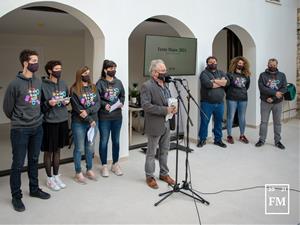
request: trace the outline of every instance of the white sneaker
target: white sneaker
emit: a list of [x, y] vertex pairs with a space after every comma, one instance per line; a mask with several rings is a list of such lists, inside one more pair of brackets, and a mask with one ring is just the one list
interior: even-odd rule
[[121, 169], [119, 164], [117, 163], [116, 163], [112, 165], [111, 170], [111, 171], [117, 175], [118, 176], [122, 176], [123, 174], [122, 170]]
[[55, 174], [54, 179], [57, 185], [58, 186], [62, 189], [66, 188], [66, 184], [62, 182], [62, 180], [60, 178], [61, 174], [57, 175], [56, 176]]
[[46, 184], [48, 188], [54, 191], [59, 191], [60, 189], [60, 188], [55, 181], [54, 177], [48, 177], [47, 180]]
[[100, 171], [101, 172], [101, 176], [105, 177], [109, 177], [109, 171], [107, 165], [105, 165], [107, 164], [103, 165]]

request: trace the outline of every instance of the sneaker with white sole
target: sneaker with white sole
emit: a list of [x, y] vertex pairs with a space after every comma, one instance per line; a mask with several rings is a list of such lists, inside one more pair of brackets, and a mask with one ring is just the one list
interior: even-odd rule
[[122, 176], [123, 174], [122, 170], [121, 169], [119, 164], [117, 163], [116, 163], [112, 165], [111, 170], [111, 171], [117, 175], [118, 176]]
[[66, 184], [64, 183], [63, 182], [60, 178], [61, 174], [57, 175], [54, 175], [54, 179], [57, 185], [62, 189], [66, 188]]
[[61, 189], [57, 184], [55, 181], [54, 177], [47, 177], [47, 179], [46, 184], [48, 188], [54, 191], [59, 191]]
[[104, 177], [109, 177], [109, 171], [107, 165], [105, 165], [107, 164], [103, 165], [100, 171], [101, 172], [101, 176]]

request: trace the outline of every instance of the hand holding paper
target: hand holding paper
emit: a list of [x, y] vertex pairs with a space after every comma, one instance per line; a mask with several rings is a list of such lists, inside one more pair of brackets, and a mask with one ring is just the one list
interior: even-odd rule
[[121, 103], [119, 99], [118, 100], [115, 104], [111, 105], [109, 113], [110, 112], [111, 112], [117, 109], [117, 108], [121, 108], [123, 104]]

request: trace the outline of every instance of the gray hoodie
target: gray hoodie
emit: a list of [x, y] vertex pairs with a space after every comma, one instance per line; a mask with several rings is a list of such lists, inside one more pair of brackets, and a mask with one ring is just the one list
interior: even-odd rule
[[33, 78], [26, 78], [20, 71], [15, 79], [10, 83], [6, 91], [3, 104], [3, 110], [6, 115], [11, 121], [11, 128], [33, 128], [38, 126], [42, 124], [43, 115], [42, 115], [40, 107], [41, 93], [41, 81], [33, 75]]
[[111, 82], [107, 81], [106, 79], [100, 78], [96, 84], [101, 100], [101, 104], [98, 113], [99, 120], [114, 120], [121, 119], [122, 117], [122, 112], [121, 108], [119, 108], [111, 112], [108, 112], [105, 108], [106, 104], [112, 105], [116, 103], [119, 99], [124, 106], [125, 96], [125, 91], [123, 85], [121, 81], [115, 77]]
[[261, 73], [258, 82], [258, 84], [260, 92], [260, 98], [263, 102], [264, 100], [266, 103], [268, 98], [272, 98], [273, 101], [272, 104], [275, 104], [280, 102], [283, 101], [283, 98], [277, 98], [276, 96], [276, 92], [278, 91], [284, 93], [286, 93], [287, 89], [287, 82], [285, 74], [281, 72], [277, 71], [273, 73], [266, 69], [265, 72]]
[[[42, 111], [44, 114], [44, 121], [48, 123], [58, 123], [63, 122], [68, 120], [68, 112], [67, 107], [63, 104], [62, 99], [68, 97], [68, 88], [64, 81], [60, 80], [59, 79], [57, 83], [55, 83], [47, 78], [43, 77], [42, 80], [42, 94], [41, 98], [42, 106]], [[52, 100], [50, 99], [54, 99], [58, 101], [58, 103], [53, 107], [49, 105], [49, 100]]]

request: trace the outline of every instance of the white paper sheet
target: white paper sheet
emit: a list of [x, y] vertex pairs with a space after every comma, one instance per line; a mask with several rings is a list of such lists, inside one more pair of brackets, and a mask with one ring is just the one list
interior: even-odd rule
[[87, 133], [88, 142], [93, 143], [93, 141], [95, 133], [95, 127], [90, 127]]
[[[176, 108], [178, 108], [178, 100], [175, 98], [169, 98], [168, 101], [168, 105], [169, 107], [174, 106]], [[167, 114], [165, 118], [165, 121], [169, 121], [167, 120], [172, 119], [173, 115], [172, 113], [168, 114]]]
[[111, 105], [110, 111], [108, 112], [111, 112], [117, 109], [118, 107], [119, 109], [122, 105], [122, 104], [119, 99], [118, 100], [115, 104]]

